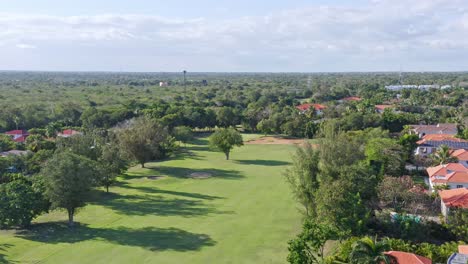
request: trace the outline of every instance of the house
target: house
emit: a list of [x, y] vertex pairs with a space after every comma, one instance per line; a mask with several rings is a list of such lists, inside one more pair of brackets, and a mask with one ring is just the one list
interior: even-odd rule
[[160, 87], [165, 87], [169, 86], [168, 82], [164, 82], [162, 80], [159, 84]]
[[425, 135], [434, 134], [456, 135], [458, 130], [457, 129], [457, 125], [455, 124], [445, 123], [447, 124], [427, 125], [410, 125], [410, 131], [408, 131], [412, 134], [416, 134], [421, 138], [425, 136]]
[[450, 208], [464, 208], [468, 209], [468, 188], [459, 188], [457, 189], [445, 190], [441, 190], [439, 191], [439, 195], [441, 199], [441, 211], [446, 219], [450, 211]]
[[76, 135], [82, 135], [82, 132], [70, 129], [66, 129], [68, 130], [64, 130], [56, 135], [59, 137], [66, 137], [64, 138], [70, 137]]
[[416, 85], [388, 85], [384, 87], [386, 88], [386, 89], [394, 91], [397, 91], [405, 89], [416, 89], [419, 87]]
[[417, 141], [418, 146], [415, 151], [415, 155], [427, 156], [427, 155], [431, 154], [437, 150], [440, 146], [444, 145], [448, 146], [452, 150], [464, 149], [468, 149], [468, 140], [464, 140], [462, 139], [456, 138], [452, 135], [448, 134], [428, 134], [423, 136], [421, 140]]
[[463, 165], [468, 168], [468, 150], [464, 149], [456, 149], [458, 150], [454, 150], [451, 152], [451, 156], [457, 158], [459, 163]]
[[357, 102], [362, 100], [362, 98], [354, 96], [350, 96], [352, 97], [346, 97], [339, 100], [338, 101], [339, 103], [350, 102]]
[[18, 150], [8, 150], [10, 151], [0, 152], [0, 157], [17, 156], [25, 155], [29, 153], [28, 151]]
[[390, 257], [391, 258], [391, 262], [389, 263], [402, 264], [432, 264], [432, 260], [428, 258], [424, 257], [411, 253], [399, 251], [389, 251], [384, 253], [386, 255]]
[[388, 109], [395, 107], [392, 105], [375, 105], [375, 109], [377, 113], [382, 113], [386, 110], [385, 109], [389, 108]]
[[11, 130], [13, 131], [9, 131], [5, 132], [5, 134], [11, 136], [14, 141], [17, 142], [23, 143], [29, 135], [29, 133], [25, 130]]
[[301, 113], [305, 113], [309, 111], [310, 111], [311, 108], [313, 108], [316, 114], [319, 115], [323, 114], [323, 110], [327, 108], [325, 105], [319, 104], [318, 104], [307, 103], [303, 104], [296, 106], [296, 110], [297, 108]]
[[447, 164], [440, 165], [433, 167], [428, 167], [426, 170], [427, 174], [428, 172], [430, 189], [433, 190], [435, 186], [440, 185], [447, 185], [450, 189], [463, 188], [468, 187], [468, 168], [467, 168], [461, 164], [457, 163], [449, 163]]

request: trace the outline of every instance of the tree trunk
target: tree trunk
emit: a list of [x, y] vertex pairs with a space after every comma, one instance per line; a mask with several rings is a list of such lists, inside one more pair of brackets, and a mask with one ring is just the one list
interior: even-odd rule
[[141, 164], [142, 169], [143, 168], [145, 168], [145, 163], [143, 161]]
[[68, 218], [69, 218], [68, 222], [68, 226], [71, 227], [75, 226], [74, 225], [74, 219], [73, 221], [74, 213], [74, 209], [67, 209], [68, 213]]
[[231, 153], [227, 152], [225, 153], [226, 157], [226, 160], [229, 160], [229, 154]]
[[109, 193], [109, 184], [106, 184], [106, 192]]

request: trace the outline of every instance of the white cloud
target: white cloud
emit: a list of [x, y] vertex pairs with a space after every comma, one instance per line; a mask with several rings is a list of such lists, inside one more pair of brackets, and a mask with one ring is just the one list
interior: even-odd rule
[[[0, 43], [18, 43], [17, 48], [33, 48], [37, 45], [41, 45], [41, 51], [48, 47], [68, 49], [77, 55], [87, 52], [92, 47], [98, 50], [95, 54], [99, 56], [131, 56], [144, 57], [149, 54], [166, 58], [172, 58], [176, 61], [198, 57], [220, 57], [233, 63], [247, 56], [257, 59], [255, 68], [260, 70], [263, 62], [266, 68], [275, 63], [275, 59], [291, 60], [289, 64], [299, 69], [302, 61], [313, 61], [320, 65], [329, 65], [329, 71], [336, 63], [331, 63], [337, 56], [355, 70], [359, 70], [359, 64], [372, 55], [372, 64], [381, 59], [380, 67], [385, 66], [385, 60], [391, 60], [398, 57], [415, 59], [421, 53], [425, 57], [450, 50], [467, 54], [468, 44], [468, 2], [460, 0], [415, 0], [410, 2], [403, 0], [370, 0], [368, 5], [360, 7], [346, 6], [311, 6], [305, 9], [289, 10], [262, 16], [242, 17], [235, 19], [218, 20], [207, 18], [185, 19], [143, 15], [123, 15], [107, 14], [91, 16], [65, 16], [0, 14], [0, 28], [7, 29], [0, 31]], [[209, 61], [205, 60], [193, 64], [205, 69], [210, 66]], [[215, 64], [209, 70], [217, 70]], [[232, 65], [238, 68], [244, 65]]]
[[21, 43], [22, 44], [17, 44], [16, 47], [22, 49], [36, 49], [37, 47], [33, 45]]

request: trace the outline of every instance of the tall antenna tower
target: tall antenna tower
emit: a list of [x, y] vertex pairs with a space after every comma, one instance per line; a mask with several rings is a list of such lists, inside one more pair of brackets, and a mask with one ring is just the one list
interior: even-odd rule
[[184, 87], [184, 95], [186, 95], [186, 75], [187, 71], [185, 70], [183, 71], [184, 79], [183, 83]]
[[402, 68], [400, 63], [399, 79], [399, 84], [402, 85]]

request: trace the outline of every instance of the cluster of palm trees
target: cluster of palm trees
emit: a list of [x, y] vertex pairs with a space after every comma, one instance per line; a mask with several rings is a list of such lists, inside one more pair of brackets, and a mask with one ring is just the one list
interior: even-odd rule
[[437, 150], [431, 157], [432, 161], [433, 161], [433, 165], [440, 165], [454, 162], [458, 162], [458, 160], [456, 157], [452, 157], [451, 154], [452, 151], [451, 150], [447, 145], [441, 145]]
[[378, 241], [376, 237], [364, 237], [354, 243], [349, 259], [350, 259], [349, 263], [370, 264], [391, 264], [396, 263], [394, 259], [390, 256], [384, 253], [390, 250], [390, 246], [387, 240], [382, 240]]

